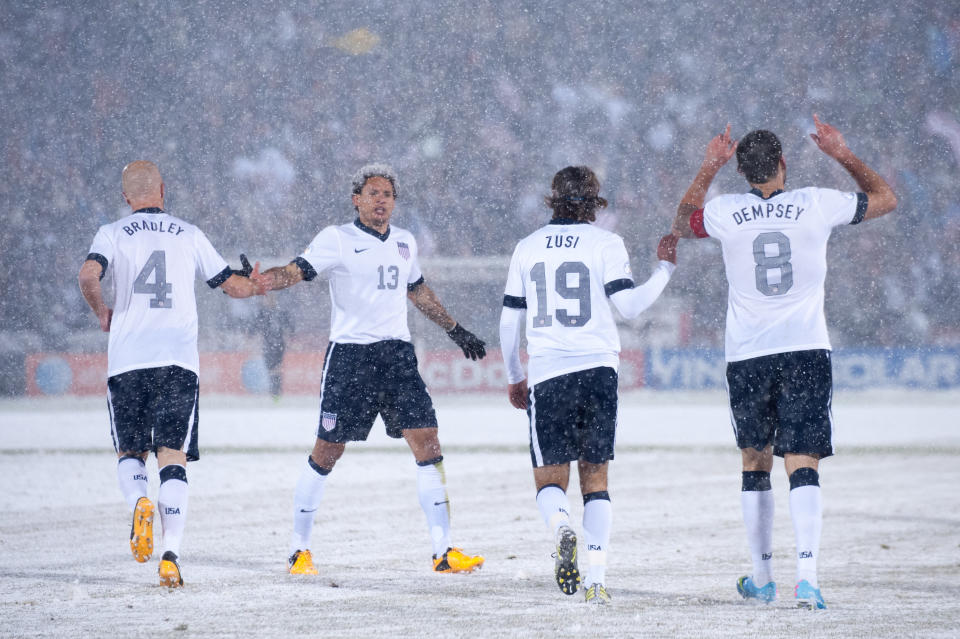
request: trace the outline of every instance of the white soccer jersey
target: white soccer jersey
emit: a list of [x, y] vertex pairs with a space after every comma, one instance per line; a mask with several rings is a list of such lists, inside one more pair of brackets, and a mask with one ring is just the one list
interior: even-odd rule
[[93, 241], [88, 259], [94, 259], [112, 271], [116, 292], [108, 346], [108, 377], [132, 370], [176, 365], [199, 374], [197, 313], [194, 284], [197, 275], [215, 289], [230, 276], [229, 266], [213, 247], [203, 232], [193, 225], [158, 209], [142, 209], [113, 223], [100, 227]]
[[[727, 361], [738, 361], [770, 354], [812, 349], [831, 349], [824, 312], [824, 283], [827, 269], [826, 250], [829, 236], [834, 226], [860, 222], [866, 210], [867, 200], [864, 194], [811, 187], [787, 192], [778, 191], [765, 201], [756, 188], [747, 193], [723, 195], [707, 203], [702, 213], [703, 231], [721, 241], [724, 263], [729, 287], [725, 347]], [[696, 230], [696, 213], [692, 225]]]
[[328, 273], [331, 302], [331, 326], [329, 340], [333, 342], [365, 344], [392, 339], [411, 341], [407, 320], [407, 292], [422, 280], [416, 240], [410, 232], [394, 226], [388, 227], [387, 233], [381, 234], [358, 221], [352, 223], [324, 228], [296, 261], [304, 272], [305, 279], [311, 280], [318, 274]]
[[526, 327], [529, 385], [557, 376], [599, 366], [609, 366], [618, 370], [620, 345], [619, 336], [607, 296], [634, 286], [629, 259], [621, 237], [587, 223], [577, 223], [567, 220], [555, 220], [519, 242], [512, 256], [505, 292], [504, 305], [509, 308], [526, 308]]

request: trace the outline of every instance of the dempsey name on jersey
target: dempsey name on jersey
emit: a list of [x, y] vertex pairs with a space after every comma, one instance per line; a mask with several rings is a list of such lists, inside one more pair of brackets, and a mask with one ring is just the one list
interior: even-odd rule
[[746, 222], [766, 220], [774, 218], [799, 221], [801, 215], [806, 209], [802, 207], [790, 204], [767, 202], [746, 206], [731, 213], [731, 217], [738, 226]]

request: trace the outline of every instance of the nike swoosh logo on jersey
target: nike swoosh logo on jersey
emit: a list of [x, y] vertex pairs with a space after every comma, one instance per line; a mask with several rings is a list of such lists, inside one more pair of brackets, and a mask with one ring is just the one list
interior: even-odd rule
[[356, 248], [354, 249], [355, 253], [361, 253], [367, 250], [369, 250], [369, 248], [360, 249], [356, 249]]

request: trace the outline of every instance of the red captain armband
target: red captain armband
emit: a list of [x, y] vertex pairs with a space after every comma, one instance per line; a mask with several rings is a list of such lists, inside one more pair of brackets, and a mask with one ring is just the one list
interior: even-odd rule
[[692, 212], [689, 222], [690, 227], [696, 237], [701, 239], [709, 237], [709, 235], [705, 229], [704, 222], [704, 211], [702, 208]]

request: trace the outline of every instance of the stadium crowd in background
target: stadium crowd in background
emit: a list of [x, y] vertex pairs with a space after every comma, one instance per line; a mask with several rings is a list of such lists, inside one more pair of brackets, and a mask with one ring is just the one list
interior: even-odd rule
[[[445, 3], [314, 6], [310, 3], [252, 5], [244, 12], [226, 11], [216, 3], [115, 5], [96, 1], [83, 6], [5, 7], [0, 36], [3, 74], [0, 203], [4, 211], [0, 307], [7, 332], [23, 336], [19, 348], [66, 349], [74, 332], [95, 329], [72, 278], [50, 276], [76, 271], [76, 258], [97, 226], [119, 218], [124, 204], [116, 187], [115, 168], [138, 156], [153, 159], [170, 181], [169, 204], [206, 230], [214, 244], [257, 256], [286, 255], [302, 250], [307, 238], [350, 212], [342, 204], [352, 168], [376, 158], [390, 161], [407, 177], [397, 219], [419, 237], [424, 256], [508, 255], [515, 241], [547, 221], [543, 186], [555, 170], [568, 164], [587, 164], [598, 170], [611, 205], [597, 223], [623, 236], [632, 255], [647, 255], [669, 225], [706, 135], [731, 121], [734, 138], [755, 127], [777, 130], [786, 142], [789, 187], [817, 184], [851, 191], [856, 185], [806, 139], [813, 111], [858, 136], [849, 143], [888, 180], [900, 199], [899, 214], [845, 239], [832, 255], [826, 302], [837, 346], [957, 344], [960, 251], [960, 4], [882, 1], [863, 16], [856, 3], [833, 3], [793, 16], [789, 24], [771, 25], [752, 2], [680, 6], [612, 1], [554, 13], [537, 3], [496, 0], [459, 8]], [[690, 267], [679, 270], [670, 291], [693, 316], [689, 344], [720, 347], [726, 286], [717, 247], [705, 244], [691, 249]], [[733, 190], [741, 182], [733, 170], [717, 178], [717, 191]], [[870, 309], [841, 303], [855, 291], [876, 301]]]

